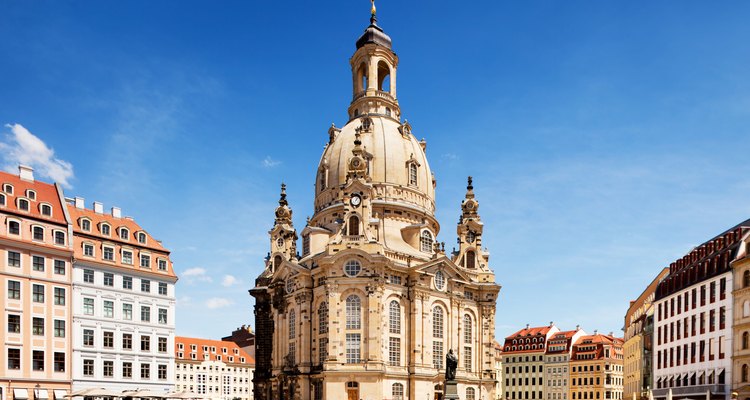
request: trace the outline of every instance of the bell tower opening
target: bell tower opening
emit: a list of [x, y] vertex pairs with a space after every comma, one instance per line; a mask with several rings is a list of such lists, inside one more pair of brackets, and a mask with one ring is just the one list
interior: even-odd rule
[[378, 90], [391, 93], [391, 75], [390, 68], [387, 63], [382, 60], [378, 62], [377, 74], [378, 80]]

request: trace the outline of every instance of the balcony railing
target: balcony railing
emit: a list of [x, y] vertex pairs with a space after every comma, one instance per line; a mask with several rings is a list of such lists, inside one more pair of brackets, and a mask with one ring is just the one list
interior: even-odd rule
[[[395, 99], [390, 93], [385, 91], [378, 90], [376, 91], [375, 92], [375, 97], [378, 97], [393, 101], [395, 101]], [[367, 95], [367, 91], [366, 90], [358, 93], [354, 96], [353, 100], [356, 100], [363, 97]]]

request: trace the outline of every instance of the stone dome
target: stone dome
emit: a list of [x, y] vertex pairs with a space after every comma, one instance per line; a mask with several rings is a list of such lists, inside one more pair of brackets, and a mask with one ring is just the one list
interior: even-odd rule
[[352, 119], [340, 130], [333, 128], [329, 131], [330, 139], [320, 160], [316, 189], [315, 210], [320, 210], [337, 201], [339, 196], [338, 189], [347, 182], [347, 175], [358, 135], [361, 142], [361, 148], [367, 163], [367, 179], [374, 187], [379, 188], [376, 196], [382, 200], [403, 204], [434, 216], [435, 204], [435, 196], [433, 176], [426, 157], [424, 148], [427, 143], [418, 141], [412, 133], [408, 122], [403, 124], [388, 116], [373, 114], [368, 114]]

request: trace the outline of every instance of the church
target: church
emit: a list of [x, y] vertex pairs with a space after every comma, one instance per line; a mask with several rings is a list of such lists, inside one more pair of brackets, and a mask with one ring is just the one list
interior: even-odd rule
[[255, 298], [256, 350], [256, 372], [253, 380], [255, 400], [363, 400], [444, 399], [445, 356], [451, 349], [458, 359], [456, 374], [459, 397], [468, 400], [493, 399], [496, 381], [493, 343], [497, 295], [501, 290], [489, 265], [489, 252], [482, 246], [483, 228], [471, 178], [459, 211], [456, 250], [446, 253], [444, 244], [435, 240], [441, 227], [435, 216], [435, 180], [426, 156], [426, 141], [416, 139], [410, 124], [402, 120], [397, 95], [397, 70], [399, 59], [392, 49], [392, 40], [378, 24], [374, 4], [369, 25], [356, 42], [356, 50], [351, 58], [353, 94], [345, 126], [330, 126], [326, 145], [315, 174], [314, 213], [301, 232], [301, 252], [283, 184], [270, 235], [270, 252], [264, 269], [249, 292]]

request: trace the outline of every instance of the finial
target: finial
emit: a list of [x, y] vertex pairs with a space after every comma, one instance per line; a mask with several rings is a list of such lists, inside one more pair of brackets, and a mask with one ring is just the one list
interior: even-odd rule
[[281, 185], [281, 190], [279, 204], [283, 206], [283, 205], [287, 205], [288, 203], [286, 199], [286, 187], [285, 183], [282, 182]]
[[371, 0], [372, 7], [371, 8], [371, 18], [370, 20], [371, 24], [375, 24], [377, 20], [376, 15], [376, 11], [375, 0]]
[[472, 186], [473, 180], [474, 179], [470, 176], [468, 176], [468, 179], [467, 190], [473, 190], [473, 184]]

